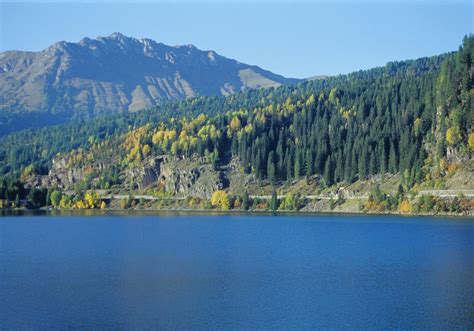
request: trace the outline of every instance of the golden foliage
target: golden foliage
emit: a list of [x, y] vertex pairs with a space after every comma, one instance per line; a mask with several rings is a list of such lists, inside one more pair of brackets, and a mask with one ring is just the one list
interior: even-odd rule
[[228, 126], [228, 130], [227, 133], [228, 137], [232, 137], [234, 133], [240, 131], [241, 127], [242, 127], [240, 119], [236, 116], [234, 116], [230, 122]]
[[170, 151], [172, 155], [177, 155], [179, 150], [179, 143], [178, 141], [174, 141], [171, 146], [171, 147]]
[[60, 203], [59, 205], [61, 209], [66, 209], [71, 207], [71, 199], [69, 195], [63, 194], [61, 198]]
[[442, 159], [439, 160], [439, 170], [444, 172], [446, 168], [446, 160], [442, 158]]
[[413, 211], [413, 207], [409, 200], [403, 200], [400, 204], [399, 208], [400, 212], [405, 214], [406, 213], [411, 213]]
[[84, 201], [86, 204], [87, 208], [89, 208], [91, 209], [99, 207], [100, 199], [99, 200], [99, 195], [95, 192], [87, 192], [84, 197]]
[[[73, 208], [78, 209], [93, 209], [101, 207], [103, 201], [100, 200], [98, 193], [97, 193], [93, 191], [91, 192], [87, 192], [82, 200], [79, 200], [74, 203]], [[62, 205], [62, 200], [61, 203]]]
[[331, 89], [328, 99], [331, 103], [335, 103], [338, 104], [339, 102], [337, 89], [335, 87]]
[[312, 95], [306, 100], [306, 106], [308, 107], [312, 106], [315, 102], [315, 98], [314, 94], [310, 94]]
[[141, 145], [137, 144], [132, 148], [131, 147], [129, 154], [127, 155], [127, 159], [130, 161], [137, 160], [141, 160], [141, 155], [140, 146]]
[[372, 200], [371, 200], [369, 201], [368, 201], [364, 204], [364, 208], [366, 211], [381, 212], [385, 210], [385, 205], [381, 203], [378, 203]]
[[230, 203], [229, 198], [227, 192], [226, 192], [222, 190], [218, 190], [213, 193], [211, 199], [211, 205], [214, 207], [219, 208], [223, 210], [229, 210], [230, 208]]
[[149, 145], [147, 144], [145, 144], [142, 148], [142, 155], [145, 157], [149, 155], [150, 154], [150, 150], [151, 150]]
[[450, 175], [454, 174], [460, 167], [460, 164], [458, 163], [452, 163], [448, 165], [447, 170], [447, 174]]
[[212, 124], [208, 124], [201, 127], [198, 132], [198, 138], [199, 136], [202, 140], [206, 140], [208, 136], [213, 140], [220, 137], [221, 136], [221, 132]]
[[459, 142], [460, 136], [459, 131], [452, 127], [453, 128], [449, 128], [446, 133], [446, 140], [448, 143], [449, 144], [454, 146], [455, 145]]
[[468, 141], [469, 149], [472, 151], [474, 151], [474, 133], [469, 133], [468, 137]]
[[148, 137], [150, 133], [149, 128], [150, 130], [150, 125], [145, 125], [130, 132], [125, 136], [125, 140], [123, 144], [124, 148], [128, 150], [134, 147], [144, 141]]

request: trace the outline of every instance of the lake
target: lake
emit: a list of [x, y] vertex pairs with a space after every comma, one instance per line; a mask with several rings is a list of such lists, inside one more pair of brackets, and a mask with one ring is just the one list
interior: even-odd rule
[[453, 218], [380, 216], [337, 216], [199, 215], [130, 215], [57, 216], [0, 216], [0, 329], [57, 329], [76, 328], [99, 329], [310, 329], [316, 328], [399, 329], [474, 329], [474, 219]]

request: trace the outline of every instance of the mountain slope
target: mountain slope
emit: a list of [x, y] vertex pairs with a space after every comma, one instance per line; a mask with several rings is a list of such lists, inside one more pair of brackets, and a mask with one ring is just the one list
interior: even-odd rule
[[[140, 110], [165, 100], [176, 100], [204, 95], [227, 95], [248, 89], [277, 86], [296, 82], [296, 79], [288, 79], [257, 67], [248, 65], [219, 55], [212, 51], [202, 51], [191, 45], [171, 47], [148, 39], [137, 40], [115, 32], [111, 36], [94, 39], [85, 38], [78, 43], [59, 42], [40, 52], [30, 52], [8, 51], [0, 54], [0, 114], [3, 123], [8, 123], [11, 130], [31, 125], [23, 122], [28, 118], [24, 113], [38, 112], [36, 122], [50, 122], [52, 113], [58, 118], [89, 118], [98, 114]], [[7, 130], [6, 126], [0, 130]]]
[[[163, 104], [145, 111], [117, 115], [36, 130], [25, 130], [0, 139], [0, 174], [5, 177], [0, 183], [0, 199], [6, 200], [6, 206], [17, 206], [25, 197], [37, 207], [49, 204], [47, 194], [56, 190], [66, 198], [61, 208], [96, 208], [100, 199], [91, 204], [90, 197], [100, 191], [103, 199], [100, 206], [116, 208], [118, 203], [110, 200], [126, 198], [130, 203], [119, 207], [127, 209], [135, 198], [158, 202], [153, 208], [168, 208], [169, 199], [182, 202], [177, 208], [212, 208], [215, 193], [219, 199], [230, 194], [222, 208], [249, 208], [248, 199], [254, 199], [253, 209], [290, 210], [325, 211], [334, 210], [355, 212], [448, 213], [472, 213], [474, 206], [473, 168], [474, 136], [472, 125], [474, 87], [474, 37], [468, 36], [457, 52], [415, 60], [389, 63], [383, 67], [272, 89], [251, 90], [225, 98], [204, 97]], [[150, 208], [144, 201], [140, 207]]]

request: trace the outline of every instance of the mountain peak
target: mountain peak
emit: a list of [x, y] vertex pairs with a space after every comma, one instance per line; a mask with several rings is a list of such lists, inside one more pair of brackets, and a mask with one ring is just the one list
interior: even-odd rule
[[130, 39], [131, 37], [126, 36], [123, 34], [119, 32], [114, 32], [108, 36], [108, 38], [115, 39]]
[[106, 37], [84, 38], [77, 43], [61, 41], [38, 53], [16, 52], [5, 52], [0, 55], [0, 66], [5, 74], [0, 75], [0, 111], [57, 112], [68, 112], [65, 117], [87, 117], [106, 112], [134, 111], [152, 106], [159, 102], [208, 95], [226, 95], [252, 88], [271, 87], [298, 82], [294, 79], [288, 79], [257, 67], [245, 64], [219, 55], [215, 52], [201, 50], [193, 45], [169, 46], [147, 38], [138, 39], [115, 32]]
[[140, 42], [140, 40], [136, 39], [137, 38], [127, 36], [119, 32], [114, 32], [108, 36], [100, 36], [95, 40], [102, 41], [113, 41], [121, 43], [136, 42]]

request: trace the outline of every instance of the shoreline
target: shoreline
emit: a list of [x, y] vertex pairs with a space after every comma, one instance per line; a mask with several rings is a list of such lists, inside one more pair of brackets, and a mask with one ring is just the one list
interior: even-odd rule
[[429, 217], [472, 218], [474, 221], [474, 213], [463, 214], [455, 213], [413, 213], [387, 212], [359, 212], [327, 211], [287, 211], [279, 210], [275, 211], [263, 210], [227, 210], [205, 209], [176, 209], [168, 208], [158, 209], [154, 208], [140, 209], [46, 209], [5, 209], [0, 212], [0, 217], [9, 216], [40, 216], [44, 215], [55, 216], [74, 216], [78, 215], [82, 216], [113, 215], [117, 213], [124, 214], [145, 214], [158, 215], [163, 213], [170, 214], [193, 214], [205, 216], [224, 215], [235, 215], [248, 216], [255, 215], [282, 216], [288, 216], [292, 215], [299, 216], [321, 216], [325, 215], [336, 216], [391, 216], [414, 217]]

